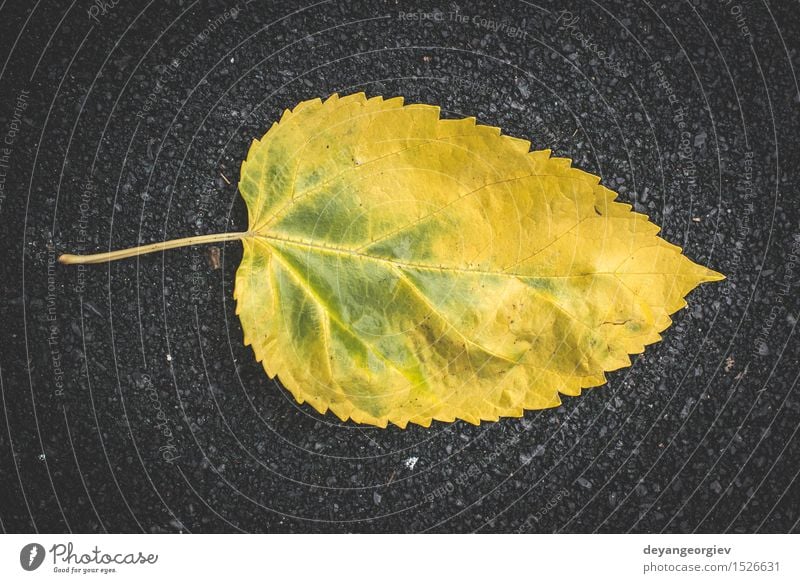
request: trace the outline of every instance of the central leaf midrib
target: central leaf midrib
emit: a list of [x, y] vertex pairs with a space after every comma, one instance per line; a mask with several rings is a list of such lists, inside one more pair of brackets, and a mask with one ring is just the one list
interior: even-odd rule
[[[270, 241], [281, 244], [351, 256], [355, 256], [386, 264], [405, 277], [402, 268], [419, 269], [425, 269], [437, 271], [450, 271], [456, 273], [470, 273], [515, 278], [523, 281], [527, 279], [560, 279], [604, 275], [612, 276], [618, 279], [622, 285], [630, 289], [626, 283], [619, 278], [617, 272], [595, 272], [584, 274], [557, 276], [538, 276], [526, 275], [510, 272], [497, 272], [482, 270], [397, 261], [385, 257], [363, 253], [349, 248], [313, 242], [294, 240], [284, 236], [253, 233], [249, 236], [256, 238], [263, 239], [268, 246], [275, 247]], [[568, 311], [554, 299], [534, 290], [535, 295], [552, 305], [583, 326], [589, 328], [587, 324]], [[316, 302], [320, 302], [311, 291], [308, 282], [304, 281], [303, 284]], [[537, 254], [554, 243], [559, 237], [545, 246], [527, 259], [533, 258]], [[510, 360], [491, 351], [483, 350], [492, 356]], [[447, 325], [456, 329], [448, 320]], [[329, 306], [323, 306], [324, 309], [329, 310]], [[480, 344], [471, 342], [481, 348]], [[416, 291], [421, 294], [421, 289]]]
[[[491, 270], [399, 260], [383, 256], [366, 253], [351, 248], [314, 241], [301, 240], [275, 234], [266, 234], [255, 232], [250, 232], [247, 237], [263, 239], [270, 242], [315, 250], [317, 251], [362, 258], [400, 268], [417, 269], [470, 274], [487, 275], [514, 278], [547, 279], [560, 279], [598, 275], [616, 275], [616, 272], [596, 272], [568, 275], [530, 275], [516, 272]], [[532, 259], [569, 232], [568, 230], [528, 257], [518, 262], [515, 266]], [[578, 223], [572, 227], [576, 227]]]

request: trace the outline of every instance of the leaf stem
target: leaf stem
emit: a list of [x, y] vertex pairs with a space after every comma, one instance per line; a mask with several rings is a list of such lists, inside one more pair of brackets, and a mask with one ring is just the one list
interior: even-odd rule
[[61, 264], [91, 264], [107, 262], [159, 251], [200, 244], [239, 240], [251, 234], [248, 232], [230, 232], [224, 233], [189, 237], [161, 242], [120, 250], [103, 253], [84, 255], [62, 254], [58, 259]]

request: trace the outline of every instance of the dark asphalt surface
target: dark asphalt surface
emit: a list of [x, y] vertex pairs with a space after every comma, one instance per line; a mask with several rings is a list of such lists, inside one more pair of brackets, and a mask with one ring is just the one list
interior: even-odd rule
[[[721, 1], [650, 3], [644, 1], [424, 3], [390, 2], [250, 3], [130, 1], [55, 3], [14, 0], [0, 3], [0, 218], [2, 237], [0, 348], [0, 528], [12, 532], [424, 531], [445, 532], [797, 532], [800, 515], [800, 398], [797, 387], [797, 287], [800, 270], [798, 39], [800, 12], [797, 2]], [[358, 91], [441, 105], [446, 117], [471, 116], [573, 159], [662, 226], [664, 237], [729, 278], [695, 290], [662, 341], [599, 387], [554, 409], [477, 427], [462, 423], [384, 430], [345, 424], [296, 404], [277, 382], [270, 381], [244, 345], [232, 299], [233, 276], [242, 252], [238, 242], [222, 245], [218, 268], [207, 248], [189, 248], [86, 269], [53, 264], [58, 252], [89, 252], [246, 227], [246, 210], [236, 191], [237, 171], [252, 138], [261, 136], [285, 108], [307, 98]]]

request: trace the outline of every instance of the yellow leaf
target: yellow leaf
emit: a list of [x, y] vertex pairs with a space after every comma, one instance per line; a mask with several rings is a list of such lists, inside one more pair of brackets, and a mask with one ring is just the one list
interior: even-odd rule
[[382, 426], [461, 419], [474, 423], [560, 405], [560, 394], [579, 396], [581, 389], [605, 384], [605, 372], [631, 365], [629, 354], [642, 353], [671, 323], [670, 314], [685, 306], [684, 296], [700, 283], [724, 279], [722, 275], [690, 261], [677, 247], [656, 236], [660, 228], [615, 199], [616, 194], [599, 184], [599, 178], [571, 167], [568, 159], [552, 158], [548, 150], [530, 152], [530, 142], [501, 135], [498, 128], [476, 125], [475, 119], [440, 120], [438, 107], [353, 95], [306, 101], [287, 111], [262, 139], [254, 141], [242, 166], [239, 188], [249, 211], [249, 231], [199, 236], [88, 256], [61, 255], [62, 263], [96, 263], [197, 243], [241, 240], [245, 248], [234, 291], [245, 340], [270, 377], [278, 377], [300, 403], [308, 402], [321, 413], [332, 411], [341, 419]]
[[579, 396], [581, 389], [606, 383], [604, 372], [631, 365], [628, 354], [641, 353], [671, 322], [669, 315], [686, 305], [683, 297], [700, 283], [724, 278], [719, 274], [694, 263], [657, 235], [659, 228], [623, 203], [594, 176], [571, 167], [568, 159], [551, 158], [549, 150], [529, 152], [529, 142], [501, 135], [499, 129], [475, 124], [475, 119], [440, 120], [438, 107], [354, 95], [302, 102], [252, 144], [238, 184], [249, 211], [249, 236], [243, 237], [244, 255], [236, 277], [235, 296], [246, 340], [270, 377], [278, 376], [300, 403], [308, 402], [322, 414], [330, 410], [342, 419], [381, 426], [461, 419], [473, 423], [559, 405], [559, 393]]

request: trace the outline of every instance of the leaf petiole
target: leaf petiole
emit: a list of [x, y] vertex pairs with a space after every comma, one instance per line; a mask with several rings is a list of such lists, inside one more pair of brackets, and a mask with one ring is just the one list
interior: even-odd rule
[[91, 264], [108, 262], [154, 252], [194, 245], [219, 242], [239, 240], [250, 235], [250, 232], [230, 232], [216, 234], [196, 236], [177, 239], [150, 244], [126, 249], [94, 254], [85, 255], [63, 254], [59, 256], [58, 261], [63, 264]]

